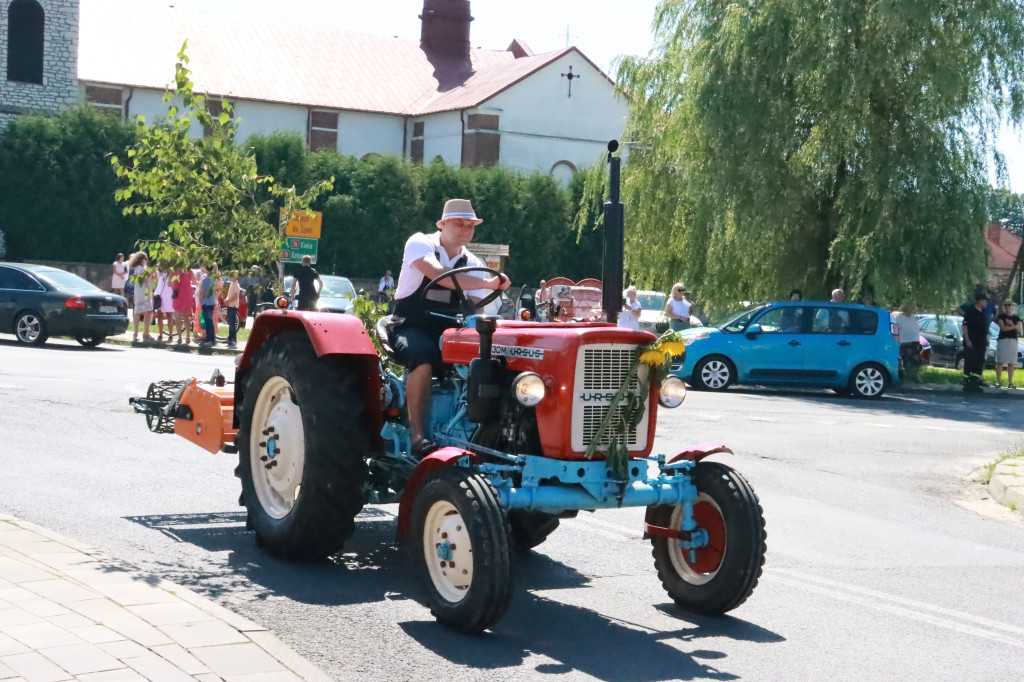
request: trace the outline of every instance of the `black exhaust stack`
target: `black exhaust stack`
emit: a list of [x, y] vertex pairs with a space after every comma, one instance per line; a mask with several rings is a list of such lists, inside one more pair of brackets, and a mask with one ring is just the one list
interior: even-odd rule
[[604, 204], [604, 228], [602, 290], [602, 304], [608, 322], [616, 323], [622, 304], [624, 252], [624, 207], [620, 200], [620, 157], [612, 155], [618, 150], [619, 144], [615, 139], [608, 143], [608, 161], [610, 165], [610, 200]]

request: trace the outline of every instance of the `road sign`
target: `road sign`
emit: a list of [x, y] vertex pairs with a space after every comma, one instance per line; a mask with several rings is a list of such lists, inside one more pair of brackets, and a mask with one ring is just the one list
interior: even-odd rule
[[281, 245], [280, 261], [284, 263], [295, 263], [300, 262], [304, 256], [310, 256], [313, 264], [317, 263], [317, 256], [319, 239], [314, 239], [291, 237], [286, 237]]
[[[285, 229], [285, 234], [290, 237], [303, 237], [311, 239], [319, 239], [321, 236], [322, 212], [306, 212], [294, 211], [291, 215]], [[282, 209], [282, 219], [284, 212]]]

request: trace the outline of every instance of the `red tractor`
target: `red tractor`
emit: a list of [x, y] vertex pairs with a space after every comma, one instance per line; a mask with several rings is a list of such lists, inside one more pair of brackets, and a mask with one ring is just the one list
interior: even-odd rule
[[[398, 536], [409, 543], [422, 574], [430, 607], [437, 620], [462, 632], [477, 633], [493, 625], [505, 611], [511, 594], [510, 566], [515, 550], [538, 547], [564, 519], [602, 508], [646, 506], [644, 533], [653, 545], [654, 564], [665, 590], [681, 608], [704, 614], [722, 614], [745, 602], [759, 581], [766, 551], [764, 519], [758, 498], [743, 476], [725, 464], [703, 460], [711, 454], [731, 452], [723, 445], [707, 443], [652, 455], [659, 406], [675, 408], [685, 399], [685, 384], [666, 373], [670, 358], [683, 352], [682, 343], [614, 325], [621, 302], [622, 209], [618, 199], [617, 141], [609, 143], [612, 201], [606, 204], [603, 308], [612, 322], [519, 322], [477, 314], [502, 293], [497, 290], [476, 304], [462, 297], [463, 308], [440, 338], [444, 370], [433, 379], [427, 437], [444, 447], [420, 459], [413, 457], [407, 420], [404, 377], [391, 372], [370, 335], [375, 334], [386, 357], [388, 316], [368, 331], [355, 316], [283, 310], [266, 311], [256, 318], [232, 386], [218, 373], [207, 383], [193, 379], [152, 384], [146, 397], [130, 399], [153, 431], [178, 434], [213, 452], [237, 452], [242, 504], [259, 547], [286, 560], [322, 558], [338, 552], [353, 532], [355, 518], [365, 504], [399, 503]], [[429, 308], [432, 292], [447, 278], [466, 272], [498, 273], [492, 269], [470, 267], [447, 271], [421, 291], [421, 305]]]

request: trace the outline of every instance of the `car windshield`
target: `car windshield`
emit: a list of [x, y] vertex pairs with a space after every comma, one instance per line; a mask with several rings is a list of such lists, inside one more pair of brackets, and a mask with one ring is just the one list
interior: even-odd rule
[[660, 310], [664, 307], [666, 299], [666, 294], [662, 293], [638, 293], [637, 298], [643, 309], [648, 311], [655, 310]]
[[323, 287], [320, 296], [330, 298], [344, 298], [353, 299], [356, 293], [352, 284], [347, 278], [332, 276], [321, 276]]
[[39, 277], [59, 289], [64, 289], [90, 291], [103, 291], [92, 283], [72, 273], [61, 270], [54, 269], [52, 270], [42, 270], [34, 273]]
[[742, 310], [734, 315], [719, 327], [723, 331], [729, 333], [740, 333], [745, 329], [754, 315], [766, 306], [763, 305], [758, 305]]

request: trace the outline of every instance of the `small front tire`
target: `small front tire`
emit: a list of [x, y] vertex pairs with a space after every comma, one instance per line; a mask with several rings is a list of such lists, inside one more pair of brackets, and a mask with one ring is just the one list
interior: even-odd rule
[[736, 373], [735, 367], [729, 359], [723, 356], [709, 356], [699, 361], [694, 369], [691, 382], [694, 387], [702, 390], [717, 391], [724, 391], [734, 382]]
[[[708, 545], [695, 551], [695, 557], [680, 547], [680, 541], [658, 536], [652, 537], [653, 555], [657, 572], [665, 590], [678, 606], [689, 611], [705, 614], [722, 614], [737, 607], [745, 601], [753, 591], [761, 574], [766, 550], [766, 535], [763, 513], [757, 496], [745, 478], [729, 466], [714, 462], [700, 462], [694, 470], [693, 480], [698, 492], [698, 500], [694, 503], [693, 514], [699, 528], [706, 530], [709, 537]], [[682, 507], [663, 505], [653, 508], [653, 525], [676, 530], [681, 529]]]
[[428, 604], [437, 620], [448, 627], [467, 634], [476, 634], [492, 626], [506, 611], [511, 592], [511, 581], [508, 518], [491, 484], [482, 476], [460, 466], [440, 469], [427, 477], [413, 502], [412, 519], [415, 559], [422, 571]]

